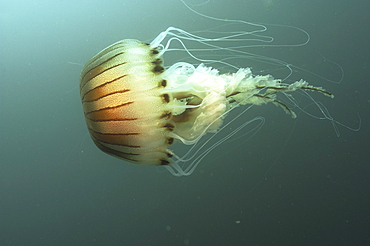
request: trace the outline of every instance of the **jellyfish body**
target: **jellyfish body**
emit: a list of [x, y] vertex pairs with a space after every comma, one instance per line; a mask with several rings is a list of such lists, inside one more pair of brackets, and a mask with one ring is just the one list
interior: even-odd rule
[[166, 107], [169, 101], [169, 96], [162, 91], [166, 86], [166, 82], [161, 77], [162, 72], [161, 61], [156, 58], [155, 51], [145, 44], [135, 40], [124, 40], [105, 49], [89, 61], [85, 66], [81, 74], [80, 90], [82, 102], [88, 128], [94, 143], [105, 152], [128, 161], [144, 165], [160, 165], [166, 163], [171, 154], [167, 148], [173, 141], [168, 133], [172, 127], [169, 121], [171, 116]]
[[320, 88], [311, 86], [305, 81], [301, 80], [291, 84], [285, 84], [269, 75], [259, 76], [254, 76], [249, 68], [242, 68], [231, 74], [219, 74], [218, 70], [201, 64], [196, 67], [188, 63], [179, 62], [164, 70], [162, 58], [164, 48], [158, 48], [158, 43], [163, 39], [156, 38], [150, 45], [136, 40], [122, 40], [104, 49], [89, 61], [82, 70], [80, 84], [80, 93], [88, 129], [95, 144], [104, 152], [133, 163], [149, 166], [156, 166], [163, 165], [168, 166], [172, 174], [179, 176], [188, 175], [193, 172], [198, 162], [185, 170], [173, 160], [175, 155], [168, 147], [175, 142], [181, 142], [188, 145], [197, 143], [206, 133], [216, 133], [221, 126], [227, 113], [236, 107], [249, 104], [259, 105], [271, 102], [281, 107], [294, 118], [294, 112], [276, 98], [276, 93], [287, 93], [300, 89], [304, 90], [317, 91], [332, 97], [331, 94]]

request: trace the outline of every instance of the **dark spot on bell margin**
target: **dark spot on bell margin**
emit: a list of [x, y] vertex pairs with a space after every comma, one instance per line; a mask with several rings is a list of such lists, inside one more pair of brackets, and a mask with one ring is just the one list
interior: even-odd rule
[[152, 52], [153, 55], [156, 55], [160, 52], [156, 49], [153, 49]]
[[170, 102], [170, 98], [169, 94], [162, 94], [161, 96], [164, 102], [169, 103]]
[[156, 58], [156, 60], [151, 63], [153, 64], [157, 64], [157, 65], [162, 63], [162, 60], [158, 58], [157, 60]]
[[160, 86], [165, 87], [167, 86], [167, 81], [165, 80], [163, 80], [160, 82]]
[[163, 126], [166, 128], [170, 131], [174, 131], [173, 130], [175, 126], [174, 125], [170, 123], [167, 123]]
[[165, 70], [164, 69], [162, 66], [158, 65], [157, 65], [153, 68], [153, 72], [156, 73], [161, 73]]
[[169, 145], [173, 144], [174, 140], [173, 138], [168, 138], [167, 141], [168, 145]]
[[167, 156], [170, 158], [174, 157], [173, 156], [173, 154], [169, 153], [167, 153]]
[[160, 161], [160, 165], [169, 165], [170, 162], [167, 160], [161, 159]]
[[160, 119], [167, 119], [171, 118], [172, 114], [171, 112], [164, 112], [160, 117]]

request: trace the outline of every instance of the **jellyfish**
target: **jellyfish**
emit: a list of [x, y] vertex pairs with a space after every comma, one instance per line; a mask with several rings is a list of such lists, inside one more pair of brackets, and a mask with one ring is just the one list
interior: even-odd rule
[[[322, 88], [313, 86], [302, 79], [289, 84], [270, 75], [253, 75], [251, 68], [240, 68], [232, 73], [220, 73], [217, 69], [202, 63], [195, 65], [185, 62], [178, 62], [166, 68], [163, 64], [163, 55], [170, 50], [169, 45], [173, 39], [162, 45], [164, 39], [171, 36], [181, 43], [180, 36], [176, 32], [183, 34], [187, 37], [195, 37], [180, 29], [171, 27], [158, 35], [150, 44], [132, 39], [126, 39], [115, 43], [101, 51], [86, 64], [81, 72], [80, 85], [80, 94], [87, 126], [92, 139], [96, 146], [104, 152], [129, 162], [147, 166], [165, 166], [174, 176], [186, 176], [192, 174], [205, 155], [222, 143], [218, 141], [205, 150], [200, 151], [203, 145], [195, 148], [192, 155], [179, 156], [170, 148], [175, 142], [191, 146], [196, 145], [204, 136], [217, 133], [225, 122], [228, 113], [238, 107], [271, 103], [276, 105], [292, 117], [297, 117], [294, 111], [284, 103], [277, 98], [277, 94], [284, 94], [289, 98], [290, 93], [298, 90], [303, 91], [317, 92], [330, 97], [334, 96]], [[200, 42], [205, 40], [198, 38]], [[246, 122], [243, 126], [250, 123]]]

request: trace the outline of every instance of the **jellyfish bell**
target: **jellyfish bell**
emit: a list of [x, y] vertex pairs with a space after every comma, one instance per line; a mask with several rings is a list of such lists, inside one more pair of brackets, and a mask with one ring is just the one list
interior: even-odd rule
[[[195, 65], [184, 62], [178, 62], [165, 69], [163, 64], [162, 57], [171, 50], [170, 43], [177, 40], [189, 55], [193, 56], [191, 51], [184, 44], [184, 40], [194, 40], [204, 44], [206, 39], [186, 32], [177, 28], [171, 27], [161, 33], [149, 44], [137, 40], [127, 39], [118, 42], [102, 50], [85, 65], [81, 73], [80, 86], [80, 93], [87, 126], [93, 141], [104, 152], [130, 162], [147, 166], [165, 166], [174, 176], [185, 176], [190, 175], [205, 156], [224, 141], [239, 131], [245, 126], [255, 121], [263, 122], [263, 118], [257, 117], [243, 124], [221, 140], [208, 145], [210, 140], [200, 143], [204, 136], [216, 133], [228, 122], [224, 122], [227, 114], [236, 108], [243, 105], [259, 105], [272, 103], [280, 107], [292, 117], [296, 117], [295, 113], [284, 103], [277, 98], [278, 93], [286, 95], [288, 99], [291, 92], [299, 90], [318, 92], [330, 97], [334, 96], [322, 88], [312, 86], [302, 79], [290, 84], [269, 75], [253, 75], [251, 68], [240, 68], [233, 73], [223, 74], [216, 69], [202, 63]], [[188, 152], [181, 156], [172, 151], [170, 146], [176, 142], [192, 146]]]

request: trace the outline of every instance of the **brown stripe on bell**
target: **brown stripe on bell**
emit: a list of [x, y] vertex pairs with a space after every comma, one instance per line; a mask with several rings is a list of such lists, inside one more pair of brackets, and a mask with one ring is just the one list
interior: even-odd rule
[[109, 96], [116, 94], [120, 94], [125, 93], [131, 91], [128, 89], [121, 90], [115, 91], [106, 91], [101, 87], [97, 87], [87, 92], [83, 95], [82, 100], [84, 102], [93, 102], [103, 98]]
[[120, 53], [111, 58], [106, 61], [101, 62], [101, 64], [94, 64], [95, 66], [91, 68], [89, 68], [91, 69], [80, 76], [82, 76], [81, 81], [83, 81], [81, 84], [80, 88], [81, 88], [86, 85], [85, 84], [90, 82], [93, 79], [109, 70], [114, 68], [125, 64], [125, 62], [121, 62], [117, 64], [107, 64], [107, 62], [108, 62], [114, 58], [124, 53]]
[[128, 117], [121, 117], [125, 115], [121, 114], [122, 110], [124, 110], [123, 107], [127, 107], [135, 102], [128, 102], [116, 106], [112, 106], [104, 108], [97, 109], [93, 111], [86, 112], [85, 116], [89, 119], [96, 121], [106, 121], [114, 119], [124, 119], [126, 118], [130, 120], [136, 119], [138, 118]]

